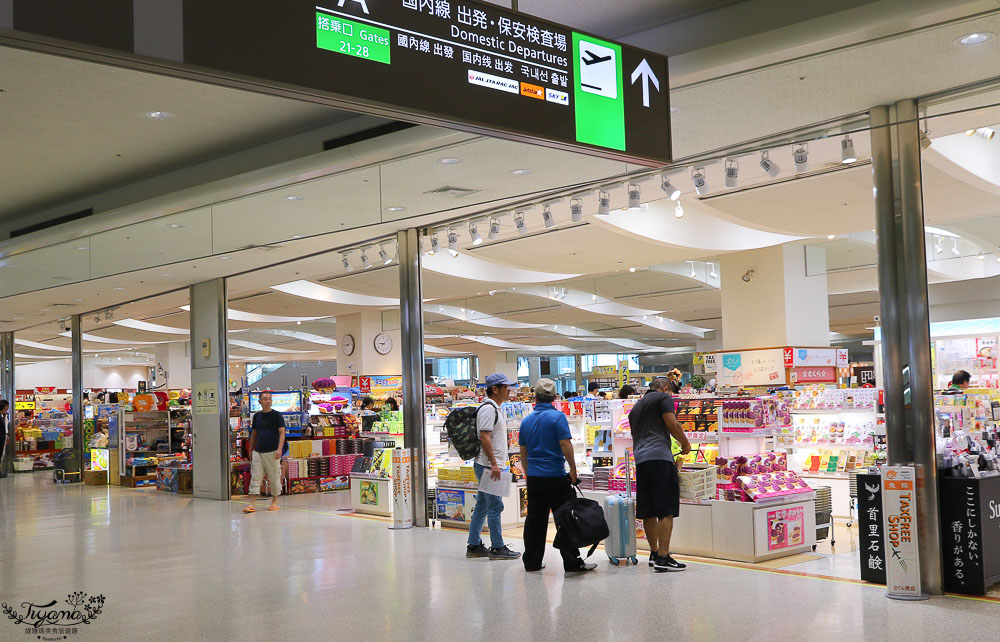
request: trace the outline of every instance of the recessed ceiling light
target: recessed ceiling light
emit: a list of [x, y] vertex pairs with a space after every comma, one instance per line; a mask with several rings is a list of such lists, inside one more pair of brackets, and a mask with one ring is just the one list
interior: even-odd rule
[[835, 239], [836, 236], [833, 234], [829, 234], [831, 235], [827, 235], [828, 240], [832, 240]]
[[438, 163], [448, 165], [453, 164], [457, 164], [461, 162], [461, 159], [454, 157], [444, 157], [437, 160]]
[[158, 120], [168, 120], [174, 118], [174, 115], [168, 112], [162, 111], [152, 111], [146, 113], [146, 116], [151, 119]]
[[185, 227], [185, 225], [183, 224], [177, 223], [173, 223], [168, 226], [169, 228], [174, 229], [180, 229]]
[[164, 273], [159, 275], [162, 277], [170, 277], [175, 276], [171, 273]]
[[228, 260], [232, 259], [232, 257], [227, 255], [226, 255], [218, 257], [221, 260]]
[[532, 173], [532, 170], [528, 169], [515, 169], [510, 171], [511, 174], [519, 176], [524, 175], [528, 175]]
[[85, 251], [89, 251], [90, 248], [86, 246], [76, 246], [75, 248], [76, 250]]
[[404, 211], [406, 208], [402, 206], [389, 206], [385, 208], [385, 210], [391, 212], [397, 212]]
[[122, 287], [113, 287], [112, 289], [116, 291], [122, 291], [126, 288]]
[[955, 42], [960, 45], [967, 46], [982, 44], [992, 39], [996, 35], [990, 32], [975, 32], [959, 37]]
[[78, 297], [73, 299], [74, 302], [81, 302], [85, 299], [81, 298]]
[[289, 196], [285, 196], [285, 200], [294, 201], [304, 200], [304, 197], [299, 195], [287, 195]]

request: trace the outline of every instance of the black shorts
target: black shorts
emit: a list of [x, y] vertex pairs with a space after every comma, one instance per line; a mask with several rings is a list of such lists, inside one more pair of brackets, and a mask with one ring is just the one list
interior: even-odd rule
[[662, 460], [652, 460], [636, 464], [636, 517], [640, 519], [674, 517], [679, 516], [679, 480], [676, 466], [673, 462]]

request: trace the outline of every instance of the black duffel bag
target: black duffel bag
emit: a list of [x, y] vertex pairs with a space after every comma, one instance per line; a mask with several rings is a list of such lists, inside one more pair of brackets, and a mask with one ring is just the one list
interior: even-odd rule
[[553, 544], [557, 549], [577, 549], [591, 547], [586, 556], [590, 557], [596, 549], [598, 545], [610, 535], [610, 531], [604, 515], [603, 509], [598, 502], [584, 497], [577, 497], [575, 491], [573, 497], [567, 501], [555, 511], [553, 515], [557, 531]]

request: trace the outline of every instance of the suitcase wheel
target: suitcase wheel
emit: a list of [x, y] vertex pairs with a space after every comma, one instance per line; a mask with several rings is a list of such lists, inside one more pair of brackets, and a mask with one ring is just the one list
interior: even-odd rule
[[619, 565], [621, 560], [619, 558], [615, 557], [611, 557], [610, 559], [609, 557], [609, 562], [614, 565], [617, 566]]
[[631, 559], [631, 563], [634, 565], [638, 565], [638, 559], [637, 557], [633, 557], [629, 559]]

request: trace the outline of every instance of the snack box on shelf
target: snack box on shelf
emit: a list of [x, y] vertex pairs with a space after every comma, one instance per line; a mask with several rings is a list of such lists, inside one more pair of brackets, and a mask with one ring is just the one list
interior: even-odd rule
[[783, 497], [785, 496], [813, 492], [812, 488], [793, 471], [778, 471], [777, 472], [738, 476], [737, 481], [740, 487], [747, 495], [751, 501], [759, 501]]

